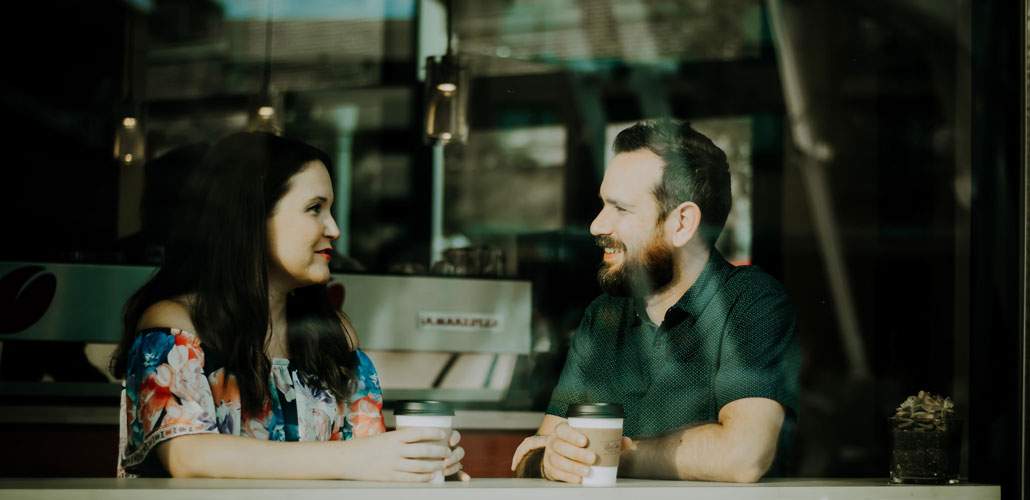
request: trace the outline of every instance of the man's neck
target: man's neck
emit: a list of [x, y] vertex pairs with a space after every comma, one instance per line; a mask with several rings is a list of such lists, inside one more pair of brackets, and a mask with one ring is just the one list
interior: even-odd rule
[[644, 298], [649, 319], [656, 325], [661, 325], [668, 310], [675, 305], [696, 281], [702, 272], [711, 255], [711, 251], [706, 247], [702, 251], [685, 253], [676, 267], [677, 271], [675, 279], [669, 285]]

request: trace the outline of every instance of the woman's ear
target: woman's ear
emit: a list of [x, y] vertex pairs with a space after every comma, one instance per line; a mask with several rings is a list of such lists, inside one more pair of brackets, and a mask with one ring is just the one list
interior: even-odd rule
[[695, 203], [691, 201], [686, 201], [674, 208], [669, 214], [671, 227], [671, 231], [669, 231], [671, 242], [675, 247], [680, 248], [686, 245], [693, 239], [698, 236], [701, 219], [701, 211], [699, 206]]

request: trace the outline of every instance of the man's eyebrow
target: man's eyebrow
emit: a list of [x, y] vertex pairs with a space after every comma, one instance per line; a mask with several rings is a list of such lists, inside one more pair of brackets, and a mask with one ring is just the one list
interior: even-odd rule
[[603, 202], [614, 205], [622, 207], [630, 207], [633, 205], [627, 202], [610, 197], [603, 196], [599, 195], [599, 197]]

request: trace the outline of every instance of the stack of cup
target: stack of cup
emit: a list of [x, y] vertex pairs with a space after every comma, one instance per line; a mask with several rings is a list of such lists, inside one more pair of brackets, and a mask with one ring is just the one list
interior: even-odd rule
[[597, 460], [590, 467], [590, 473], [581, 480], [584, 486], [611, 486], [616, 483], [617, 473], [621, 449], [624, 411], [621, 405], [608, 403], [572, 404], [567, 413], [568, 423], [572, 428], [586, 436], [588, 440], [587, 448], [596, 454]]
[[[399, 403], [394, 411], [396, 430], [414, 427], [430, 427], [446, 429], [448, 437], [452, 428], [454, 412], [448, 404], [437, 401], [408, 401]], [[443, 471], [436, 471], [430, 483], [444, 483]], [[449, 447], [449, 443], [445, 440], [439, 444]]]

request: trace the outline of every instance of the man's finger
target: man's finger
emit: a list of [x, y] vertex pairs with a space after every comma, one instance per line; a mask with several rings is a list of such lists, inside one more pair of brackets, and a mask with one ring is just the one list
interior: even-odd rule
[[515, 452], [512, 459], [511, 470], [514, 472], [527, 453], [535, 449], [546, 447], [547, 440], [547, 436], [531, 436], [526, 438], [520, 443]]
[[547, 479], [575, 484], [580, 484], [582, 476], [562, 469], [556, 466], [553, 461], [554, 453], [545, 458], [545, 476]]
[[563, 440], [556, 440], [551, 449], [557, 454], [577, 462], [588, 465], [593, 465], [597, 459], [596, 453], [584, 448], [577, 447]]
[[588, 466], [564, 457], [556, 453], [550, 453], [546, 458], [551, 466], [552, 470], [556, 470], [566, 472], [580, 477], [589, 475], [590, 470]]
[[566, 423], [561, 423], [556, 429], [555, 433], [556, 437], [579, 447], [585, 447], [588, 443], [586, 436], [574, 429]]

